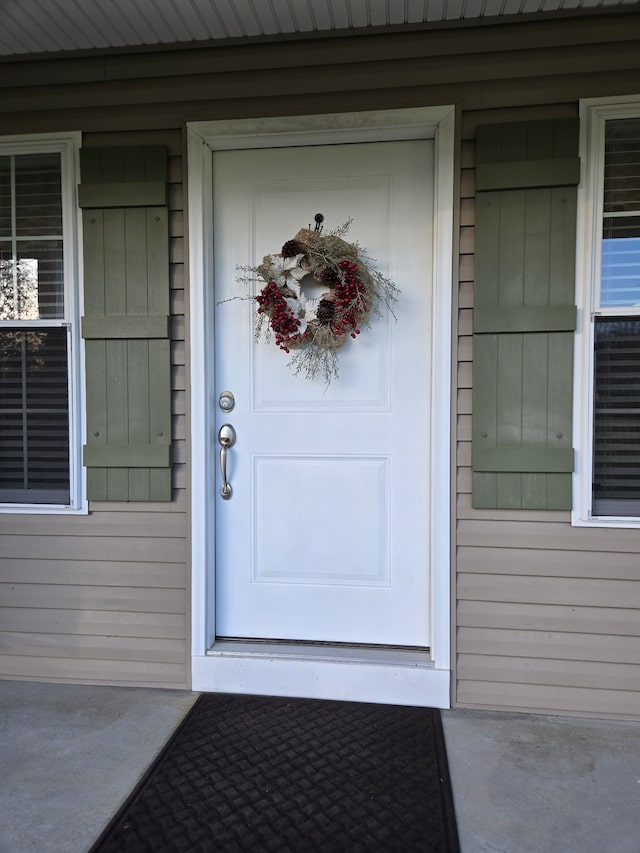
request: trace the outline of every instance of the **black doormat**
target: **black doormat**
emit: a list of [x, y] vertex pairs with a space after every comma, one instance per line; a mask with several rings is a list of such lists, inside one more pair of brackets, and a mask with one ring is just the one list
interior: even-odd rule
[[219, 853], [275, 851], [279, 853], [385, 851], [458, 853], [459, 847], [440, 714], [436, 710], [401, 706], [219, 694], [203, 694], [132, 794], [89, 853]]

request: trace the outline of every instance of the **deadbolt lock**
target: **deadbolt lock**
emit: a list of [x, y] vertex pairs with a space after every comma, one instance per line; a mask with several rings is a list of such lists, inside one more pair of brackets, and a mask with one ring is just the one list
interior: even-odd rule
[[219, 396], [219, 405], [222, 411], [227, 412], [231, 412], [235, 405], [235, 399], [233, 394], [229, 391], [222, 391]]

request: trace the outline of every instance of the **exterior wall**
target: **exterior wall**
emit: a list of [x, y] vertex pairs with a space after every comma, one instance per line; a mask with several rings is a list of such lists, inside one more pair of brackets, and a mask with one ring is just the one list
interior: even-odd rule
[[166, 144], [169, 150], [170, 271], [172, 326], [173, 494], [172, 503], [91, 503], [89, 516], [0, 514], [0, 677], [184, 688], [190, 681], [187, 651], [189, 636], [187, 546], [186, 405], [184, 304], [185, 300], [182, 137], [179, 130], [131, 134], [90, 132], [83, 137], [83, 146], [142, 144]]
[[640, 579], [638, 575], [640, 531], [571, 527], [570, 512], [481, 510], [471, 508], [471, 453], [473, 326], [475, 129], [479, 123], [577, 116], [577, 103], [551, 103], [531, 109], [475, 111], [463, 117], [461, 167], [460, 266], [458, 329], [456, 568], [456, 706], [589, 715], [640, 716]]
[[88, 517], [0, 516], [0, 674], [5, 677], [184, 686], [188, 684], [188, 433], [185, 374], [188, 369], [188, 348], [185, 344], [182, 196], [182, 133], [185, 121], [376, 109], [456, 103], [460, 114], [459, 293], [457, 355], [456, 507], [452, 540], [454, 552], [456, 683], [453, 699], [457, 706], [640, 717], [640, 577], [640, 531], [572, 528], [568, 513], [472, 510], [470, 499], [475, 130], [478, 124], [577, 115], [579, 98], [640, 93], [638, 18], [633, 14], [546, 22], [447, 29], [380, 36], [283, 41], [280, 45], [243, 43], [215, 48], [8, 63], [3, 67], [0, 94], [3, 133], [82, 129], [87, 145], [165, 142], [170, 148], [172, 175], [172, 282], [175, 448], [174, 499], [170, 505], [94, 504]]

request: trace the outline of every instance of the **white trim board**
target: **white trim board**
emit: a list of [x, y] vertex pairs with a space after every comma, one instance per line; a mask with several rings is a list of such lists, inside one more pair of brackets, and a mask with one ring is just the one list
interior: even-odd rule
[[[384, 702], [445, 708], [450, 706], [450, 504], [451, 462], [451, 343], [454, 159], [454, 106], [309, 116], [188, 123], [188, 168], [189, 255], [191, 298], [191, 413], [193, 462], [191, 468], [192, 528], [192, 682], [193, 690], [234, 692]], [[267, 654], [248, 649], [229, 652], [214, 644], [215, 630], [210, 614], [214, 613], [214, 584], [208, 577], [207, 566], [213, 564], [214, 494], [211, 459], [208, 391], [213, 370], [213, 348], [206, 332], [212, 327], [213, 247], [208, 235], [213, 234], [211, 152], [220, 150], [414, 139], [435, 138], [435, 197], [434, 271], [435, 293], [432, 336], [433, 389], [430, 464], [432, 488], [431, 502], [433, 539], [431, 557], [433, 570], [431, 660], [428, 664], [410, 660], [393, 662], [349, 657], [313, 656], [280, 647]]]

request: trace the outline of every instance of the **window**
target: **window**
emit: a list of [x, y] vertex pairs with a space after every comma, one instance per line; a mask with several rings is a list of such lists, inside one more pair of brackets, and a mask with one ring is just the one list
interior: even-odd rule
[[581, 462], [577, 476], [574, 521], [637, 526], [640, 522], [640, 100], [624, 99], [614, 104], [595, 101], [583, 105], [583, 167], [585, 171], [581, 192], [583, 222], [580, 231], [583, 246], [579, 245], [578, 300], [582, 315], [577, 362], [577, 398], [580, 409], [576, 422], [581, 425], [579, 443]]
[[76, 319], [76, 254], [75, 179], [76, 137], [54, 135], [20, 140], [0, 140], [0, 505], [4, 508], [77, 508], [79, 503], [77, 398]]

